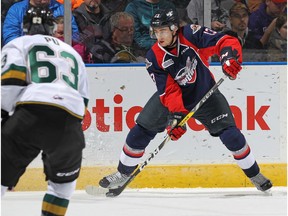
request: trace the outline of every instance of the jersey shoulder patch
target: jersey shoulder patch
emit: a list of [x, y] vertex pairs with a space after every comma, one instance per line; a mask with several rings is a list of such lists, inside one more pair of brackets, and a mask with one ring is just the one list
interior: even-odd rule
[[200, 25], [192, 24], [191, 23], [190, 27], [192, 30], [193, 35], [194, 34], [199, 30], [201, 29], [201, 26]]
[[145, 61], [146, 69], [147, 69], [152, 66], [152, 62], [150, 62], [146, 57]]

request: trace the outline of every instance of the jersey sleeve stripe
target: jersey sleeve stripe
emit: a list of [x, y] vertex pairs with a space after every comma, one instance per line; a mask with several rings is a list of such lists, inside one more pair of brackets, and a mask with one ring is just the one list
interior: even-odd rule
[[5, 79], [1, 80], [1, 84], [2, 86], [7, 85], [22, 86], [27, 86], [27, 82], [23, 80], [12, 78], [7, 78], [9, 79]]
[[19, 79], [25, 81], [26, 79], [26, 73], [21, 71], [11, 70], [10, 70], [6, 72], [1, 75], [1, 80], [5, 79], [14, 78]]
[[6, 71], [2, 72], [1, 76], [1, 80], [8, 79], [18, 79], [24, 81], [26, 81], [26, 71], [27, 71], [26, 67], [18, 66], [14, 64], [11, 64], [11, 65]]

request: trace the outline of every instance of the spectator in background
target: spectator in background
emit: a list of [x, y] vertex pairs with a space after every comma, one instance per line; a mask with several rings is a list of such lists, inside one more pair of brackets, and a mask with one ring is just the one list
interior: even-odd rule
[[109, 20], [111, 13], [101, 2], [101, 0], [85, 0], [78, 8], [73, 11], [73, 15], [75, 16], [77, 24], [78, 24], [80, 33], [80, 37], [78, 42], [85, 44], [88, 50], [92, 55], [92, 61], [95, 63], [101, 63], [108, 62], [115, 53], [113, 49], [107, 41], [109, 40], [111, 33], [110, 29]]
[[245, 4], [243, 4], [239, 2], [235, 3], [229, 10], [229, 20], [231, 28], [230, 30], [224, 32], [239, 38], [238, 39], [241, 43], [242, 47], [248, 49], [261, 49], [263, 48], [262, 44], [259, 40], [254, 37], [253, 32], [249, 31], [248, 27], [249, 15], [249, 11]]
[[222, 7], [221, 2], [221, 0], [214, 0], [212, 1], [211, 12], [211, 29], [218, 32], [222, 31], [226, 26], [226, 24], [228, 21], [229, 17], [228, 10]]
[[[197, 1], [195, 0], [184, 0], [180, 1], [176, 0], [172, 0], [172, 2], [175, 6], [178, 14], [179, 16], [180, 22], [180, 26], [183, 26], [190, 23], [194, 23], [190, 17], [188, 13], [188, 5], [192, 2]], [[202, 0], [198, 0], [198, 1], [203, 2]], [[195, 16], [197, 19], [198, 20], [198, 16]], [[203, 14], [202, 12], [202, 16], [203, 18]], [[201, 16], [200, 13], [199, 16]], [[197, 7], [196, 10], [198, 9]]]
[[[3, 26], [6, 15], [9, 9], [14, 3], [19, 2], [19, 0], [2, 0], [1, 3], [1, 32], [3, 32]], [[5, 46], [4, 45], [2, 34], [1, 35], [1, 47]]]
[[[8, 12], [4, 21], [3, 28], [3, 36], [4, 44], [6, 44], [10, 41], [14, 39], [23, 35], [24, 35], [23, 28], [23, 20], [24, 16], [31, 7], [41, 7], [46, 6], [53, 11], [53, 16], [55, 17], [59, 16], [64, 15], [64, 6], [60, 3], [55, 0], [24, 0], [19, 2], [12, 5], [8, 11]], [[76, 23], [74, 17], [72, 17], [72, 28], [73, 38], [76, 38], [78, 35], [78, 28]]]
[[[63, 41], [64, 41], [64, 16], [57, 16], [55, 20], [56, 26], [53, 30], [52, 36], [57, 38]], [[85, 63], [91, 63], [91, 60], [90, 55], [86, 48], [84, 44], [78, 43], [74, 40], [72, 40], [72, 44], [71, 45], [79, 54], [84, 62]]]
[[109, 19], [111, 15], [111, 13], [101, 2], [101, 0], [84, 0], [84, 1], [78, 8], [73, 11], [73, 15], [75, 16], [79, 29], [80, 33], [82, 33], [88, 30], [90, 32], [96, 37], [99, 38], [103, 38], [106, 40], [109, 38], [110, 34]]
[[111, 16], [110, 21], [111, 29], [112, 33], [111, 40], [111, 44], [114, 49], [116, 54], [115, 55], [111, 60], [112, 63], [119, 62], [125, 63], [134, 62], [144, 62], [145, 60], [144, 56], [147, 54], [141, 50], [137, 45], [133, 43], [134, 29], [134, 19], [132, 15], [128, 13], [124, 12], [117, 12]]
[[156, 42], [156, 40], [151, 38], [149, 33], [150, 23], [152, 17], [157, 10], [161, 9], [172, 8], [175, 12], [176, 10], [174, 4], [169, 1], [165, 0], [133, 0], [133, 1], [129, 3], [125, 9], [125, 12], [127, 12], [131, 14], [134, 18], [135, 26], [134, 41], [138, 44], [140, 48], [144, 49], [146, 51], [150, 49], [152, 45]]
[[187, 12], [189, 17], [191, 21], [191, 23], [198, 25], [204, 26], [204, 2], [201, 0], [191, 0], [187, 7]]
[[283, 14], [280, 14], [276, 21], [276, 25], [274, 30], [273, 30], [268, 43], [268, 61], [280, 61], [287, 62], [287, 14], [285, 13], [281, 13]]
[[102, 0], [102, 4], [104, 4], [112, 13], [113, 14], [117, 12], [123, 12], [128, 4], [129, 3], [133, 0]]
[[[266, 0], [265, 2], [261, 4], [259, 8], [255, 12], [251, 13], [249, 20], [248, 26], [250, 30], [254, 33], [256, 39], [260, 40], [260, 38], [263, 45], [267, 44], [270, 35], [274, 28], [275, 28], [276, 20], [273, 21], [280, 13], [285, 11], [287, 4], [287, 0]], [[263, 38], [264, 33], [266, 30], [266, 37]]]
[[248, 8], [250, 13], [251, 13], [257, 10], [260, 6], [265, 0], [248, 0], [247, 3]]
[[[83, 0], [71, 0], [71, 6], [72, 10], [76, 9], [77, 8], [82, 4]], [[64, 4], [64, 0], [56, 0], [62, 4]]]
[[4, 22], [4, 20], [9, 9], [13, 4], [20, 1], [21, 0], [2, 0], [1, 3], [1, 24], [5, 23]]

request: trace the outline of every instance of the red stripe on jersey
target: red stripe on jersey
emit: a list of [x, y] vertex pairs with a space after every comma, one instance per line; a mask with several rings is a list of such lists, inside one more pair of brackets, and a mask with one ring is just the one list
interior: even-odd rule
[[161, 69], [164, 69], [162, 65], [163, 60], [166, 53], [167, 52], [164, 52], [159, 46], [157, 41], [152, 47], [151, 49], [152, 49], [156, 57], [157, 63], [160, 68], [161, 66]]
[[250, 152], [250, 148], [248, 145], [248, 148], [243, 152], [241, 154], [233, 155], [234, 159], [239, 160], [244, 158], [248, 156]]
[[129, 156], [133, 157], [138, 158], [142, 157], [144, 154], [144, 150], [143, 152], [137, 153], [130, 151], [127, 149], [126, 144], [123, 148], [124, 153]]
[[182, 112], [187, 114], [188, 112], [183, 103], [182, 94], [181, 88], [179, 86], [174, 80], [171, 76], [172, 75], [168, 74], [166, 85], [165, 94], [164, 94], [160, 96], [160, 100], [164, 106], [168, 107], [168, 110], [171, 112]]
[[[166, 107], [167, 107], [170, 112], [179, 112], [188, 113], [187, 109], [184, 106], [182, 98], [182, 92], [179, 86], [174, 80], [171, 76], [171, 75], [167, 73], [168, 77], [167, 77], [165, 93], [160, 96], [160, 100], [162, 104]], [[156, 56], [158, 66], [160, 67], [164, 70], [163, 66], [162, 65], [166, 52], [162, 49], [160, 47], [156, 42], [152, 47], [153, 52]]]

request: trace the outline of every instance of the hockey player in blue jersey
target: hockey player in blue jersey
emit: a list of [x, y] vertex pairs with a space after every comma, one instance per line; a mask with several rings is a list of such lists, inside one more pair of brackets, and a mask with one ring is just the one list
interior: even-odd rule
[[[219, 55], [222, 66], [223, 72], [232, 80], [236, 79], [237, 75], [241, 70], [242, 56], [241, 46], [237, 38], [218, 33], [208, 28], [197, 25], [188, 25], [180, 28], [177, 14], [171, 9], [158, 11], [151, 20], [150, 35], [158, 40], [148, 52], [146, 58], [146, 67], [149, 74], [157, 87], [157, 91], [150, 99], [147, 103], [137, 119], [136, 124], [127, 135], [126, 142], [121, 153], [119, 163], [116, 172], [101, 179], [99, 185], [105, 188], [114, 189], [122, 186], [127, 180], [129, 176], [136, 168], [148, 145], [158, 132], [163, 132], [165, 127], [172, 140], [178, 140], [186, 131], [186, 126], [181, 126], [172, 127], [172, 123], [175, 119], [179, 123], [185, 116], [212, 87], [215, 83], [215, 79], [209, 69], [208, 58], [215, 54]], [[265, 191], [272, 187], [271, 181], [261, 174], [259, 167], [244, 136], [236, 126], [233, 116], [228, 103], [223, 94], [218, 89], [196, 112], [193, 117], [202, 123], [207, 129], [211, 136], [219, 137], [222, 142], [231, 153], [239, 166], [259, 191]], [[219, 116], [224, 116], [216, 121], [211, 121]]]

